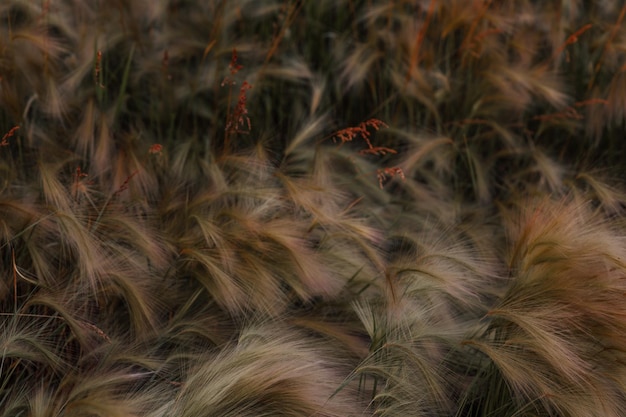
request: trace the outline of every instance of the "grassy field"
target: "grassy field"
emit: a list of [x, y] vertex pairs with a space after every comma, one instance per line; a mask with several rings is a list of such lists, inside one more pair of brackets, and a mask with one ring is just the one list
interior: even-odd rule
[[626, 39], [626, 6], [623, 1], [445, 0], [36, 0], [3, 0], [0, 7], [0, 417], [257, 417], [261, 416], [528, 417], [620, 417], [626, 409]]

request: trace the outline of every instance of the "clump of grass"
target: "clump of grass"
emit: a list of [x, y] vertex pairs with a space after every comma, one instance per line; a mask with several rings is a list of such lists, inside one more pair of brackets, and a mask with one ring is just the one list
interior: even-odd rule
[[214, 357], [208, 357], [192, 369], [185, 385], [174, 402], [171, 412], [177, 415], [192, 416], [211, 414], [229, 416], [234, 415], [257, 416], [284, 415], [300, 415], [341, 416], [358, 414], [363, 406], [357, 398], [350, 395], [348, 388], [336, 393], [345, 372], [341, 363], [335, 363], [332, 350], [295, 332], [273, 327], [245, 328], [235, 344]]
[[482, 393], [478, 401], [484, 415], [502, 410], [509, 414], [530, 412], [545, 415], [553, 414], [574, 416], [593, 415], [619, 415], [623, 406], [621, 377], [618, 364], [625, 351], [619, 328], [623, 327], [622, 301], [625, 272], [623, 262], [624, 243], [622, 235], [600, 216], [592, 214], [586, 205], [577, 200], [556, 202], [545, 200], [538, 202], [527, 202], [517, 218], [509, 216], [511, 247], [509, 262], [511, 281], [506, 292], [486, 315], [487, 325], [481, 336], [465, 343], [483, 352], [490, 360], [483, 371]]

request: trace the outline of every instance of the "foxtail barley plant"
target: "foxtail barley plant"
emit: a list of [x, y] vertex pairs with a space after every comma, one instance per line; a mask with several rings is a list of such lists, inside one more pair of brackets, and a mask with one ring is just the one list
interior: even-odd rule
[[250, 416], [619, 417], [626, 411], [626, 240], [624, 171], [626, 122], [626, 7], [621, 1], [583, 2], [396, 0], [146, 1], [6, 0], [0, 3], [0, 417]]

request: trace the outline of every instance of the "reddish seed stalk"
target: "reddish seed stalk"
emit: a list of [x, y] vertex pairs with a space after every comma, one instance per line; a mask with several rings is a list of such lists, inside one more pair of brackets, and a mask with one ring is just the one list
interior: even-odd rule
[[580, 120], [584, 118], [577, 110], [572, 107], [569, 107], [564, 110], [559, 112], [553, 113], [534, 116], [532, 120], [537, 120], [544, 121], [558, 119], [569, 119]]
[[377, 176], [379, 181], [379, 185], [381, 189], [384, 187], [384, 182], [387, 180], [396, 176], [400, 176], [404, 180], [406, 179], [403, 170], [399, 167], [385, 167], [387, 168], [377, 169]]
[[[474, 35], [476, 28], [481, 20], [485, 15], [491, 4], [491, 0], [487, 0], [484, 4], [477, 6], [476, 5], [477, 2], [474, 3], [474, 7], [482, 7], [475, 19], [473, 21], [470, 27], [466, 36], [463, 40], [459, 50], [462, 51], [471, 48], [473, 41], [477, 38]], [[465, 66], [466, 57], [465, 59], [465, 55], [462, 59], [462, 66]]]
[[[378, 130], [382, 127], [389, 127], [385, 123], [378, 119], [370, 119], [354, 127], [350, 127], [337, 131], [332, 137], [334, 142], [340, 140], [340, 146], [347, 142], [351, 141], [358, 137], [362, 138], [367, 143], [367, 148], [359, 151], [359, 155], [379, 155], [383, 156], [387, 154], [395, 154], [398, 152], [391, 148], [379, 146], [373, 146], [371, 139], [371, 133], [368, 128]], [[377, 175], [380, 187], [382, 190], [385, 181], [392, 177], [399, 176], [404, 180], [405, 176], [401, 168], [397, 167], [386, 167], [377, 170]]]
[[74, 174], [73, 175], [72, 194], [74, 199], [76, 200], [78, 194], [79, 188], [82, 188], [81, 185], [83, 178], [87, 178], [88, 174], [82, 171], [80, 167], [77, 167]]
[[359, 126], [346, 128], [338, 131], [332, 136], [335, 143], [337, 139], [341, 140], [341, 144], [351, 141], [356, 137], [360, 137], [365, 140], [367, 144], [369, 149], [374, 148], [370, 140], [371, 133], [366, 128], [371, 127], [376, 130], [378, 130], [382, 127], [388, 127], [385, 123], [380, 120], [376, 119], [370, 119], [357, 125]]
[[99, 49], [97, 52], [95, 64], [94, 69], [94, 81], [97, 86], [101, 88], [105, 88], [103, 84], [101, 82], [101, 67], [102, 53]]
[[626, 4], [622, 8], [616, 23], [607, 41], [604, 46], [601, 54], [598, 61], [594, 67], [594, 71], [586, 89], [590, 90], [594, 83], [598, 73], [600, 70], [605, 55], [607, 51], [609, 46], [617, 34], [617, 32], [621, 26], [623, 21], [626, 14]]
[[414, 46], [411, 52], [410, 66], [408, 72], [406, 76], [407, 83], [411, 78], [415, 69], [419, 63], [420, 50], [424, 39], [432, 16], [434, 12], [434, 7], [436, 3], [436, 0], [431, 0], [429, 6], [425, 20], [417, 35]]
[[574, 103], [573, 108], [571, 105], [562, 111], [548, 114], [534, 116], [532, 120], [537, 120], [544, 121], [556, 119], [569, 119], [580, 120], [585, 117], [577, 111], [574, 107], [581, 108], [589, 105], [598, 104], [607, 105], [608, 101], [603, 99], [593, 98], [587, 100], [581, 101]]
[[169, 80], [173, 79], [172, 78], [170, 73], [169, 75], [169, 53], [167, 49], [166, 49], [163, 54], [162, 63], [162, 70], [163, 78]]
[[9, 145], [8, 138], [12, 137], [15, 133], [21, 127], [17, 126], [14, 126], [3, 136], [1, 141], [0, 142], [0, 146], [7, 146]]
[[361, 155], [368, 155], [366, 154], [375, 155], [381, 155], [383, 156], [387, 154], [397, 154], [397, 151], [393, 149], [385, 147], [370, 147], [370, 148], [359, 151], [360, 156]]
[[[232, 86], [236, 83], [232, 77], [238, 73], [244, 67], [238, 63], [238, 57], [236, 49], [233, 48], [231, 60], [229, 64], [230, 75], [222, 81], [221, 86], [228, 85], [229, 87], [227, 106], [228, 111], [225, 130], [224, 147], [224, 152], [227, 153], [230, 151], [230, 135], [240, 133], [246, 134], [250, 132], [251, 128], [250, 118], [247, 116], [248, 110], [246, 106], [247, 98], [247, 91], [253, 87], [246, 81], [241, 85], [236, 106], [232, 111], [230, 111], [232, 96]], [[247, 127], [247, 131], [239, 126]]]
[[120, 186], [114, 193], [113, 196], [115, 197], [119, 196], [122, 192], [128, 189], [129, 185], [131, 179], [136, 176], [139, 172], [139, 170], [135, 170], [128, 176]]
[[574, 103], [574, 106], [579, 107], [581, 107], [594, 104], [599, 104], [608, 105], [608, 100], [596, 98], [592, 98], [582, 101], [581, 101]]
[[[244, 81], [240, 89], [238, 100], [238, 102], [230, 116], [226, 126], [227, 133], [248, 133], [251, 129], [251, 123], [249, 117], [247, 116], [248, 112], [246, 105], [247, 97], [245, 92], [253, 87], [246, 81]], [[240, 125], [247, 126], [248, 130], [243, 130], [239, 127]]]
[[565, 42], [557, 49], [554, 55], [555, 58], [559, 56], [565, 49], [568, 46], [572, 44], [577, 42], [580, 36], [587, 31], [592, 28], [592, 24], [586, 24], [567, 38]]
[[287, 30], [291, 25], [295, 19], [295, 18], [304, 4], [303, 0], [292, 5], [285, 19], [285, 21], [279, 32], [273, 39], [272, 44], [266, 56], [263, 67], [264, 68], [270, 60], [275, 53]]
[[229, 84], [229, 91], [227, 101], [227, 105], [228, 113], [226, 118], [227, 120], [225, 131], [224, 144], [224, 151], [225, 153], [229, 153], [230, 149], [230, 133], [228, 127], [230, 120], [231, 117], [230, 110], [232, 91], [232, 84]]
[[216, 43], [216, 40], [211, 40], [207, 45], [204, 50], [203, 53], [202, 63], [204, 63], [204, 61], [209, 53]]

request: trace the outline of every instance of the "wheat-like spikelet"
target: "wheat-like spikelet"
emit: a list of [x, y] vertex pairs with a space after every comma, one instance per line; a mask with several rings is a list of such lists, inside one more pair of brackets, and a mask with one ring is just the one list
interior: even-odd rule
[[172, 414], [189, 417], [211, 415], [234, 416], [262, 416], [279, 415], [302, 416], [310, 415], [323, 416], [340, 416], [359, 415], [362, 406], [357, 398], [347, 388], [337, 392], [345, 372], [340, 364], [334, 362], [332, 350], [323, 347], [299, 333], [273, 326], [255, 326], [244, 330], [234, 345], [227, 347], [216, 356], [207, 358], [192, 369], [172, 407]]
[[[579, 201], [544, 201], [526, 202], [519, 216], [507, 216], [510, 226], [511, 252], [509, 256], [511, 280], [508, 290], [486, 315], [489, 324], [481, 338], [471, 340], [468, 344], [478, 349], [490, 358], [496, 370], [485, 371], [489, 378], [503, 378], [509, 394], [486, 394], [482, 405], [494, 411], [498, 407], [526, 412], [553, 413], [572, 416], [595, 415], [619, 415], [624, 406], [622, 397], [623, 387], [620, 362], [625, 348], [621, 330], [623, 326], [624, 242], [621, 230], [614, 230], [602, 218], [590, 213], [589, 208]], [[500, 395], [495, 400], [489, 395]]]

